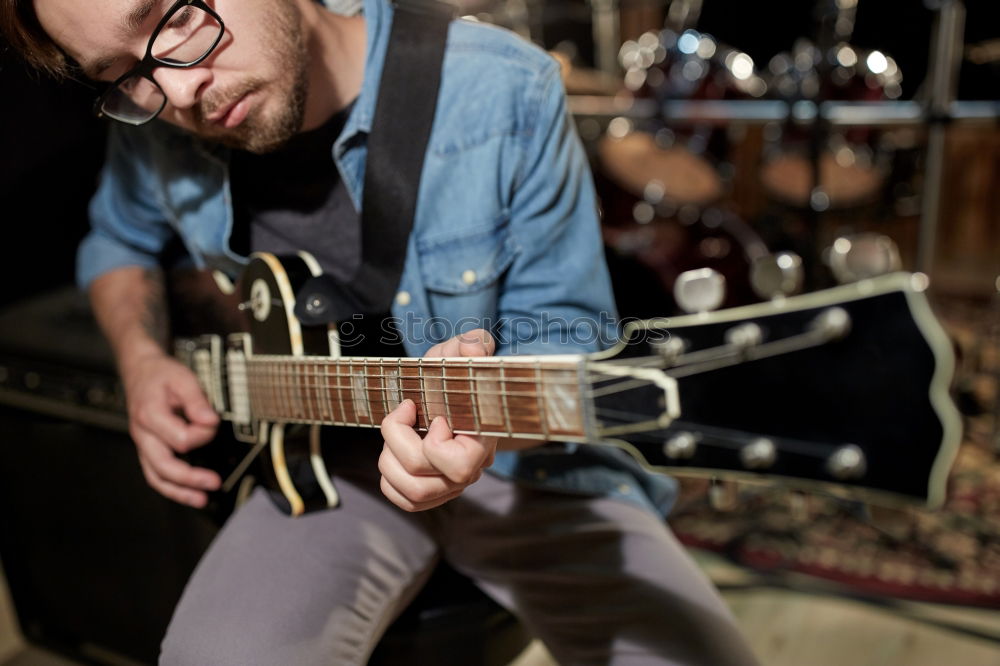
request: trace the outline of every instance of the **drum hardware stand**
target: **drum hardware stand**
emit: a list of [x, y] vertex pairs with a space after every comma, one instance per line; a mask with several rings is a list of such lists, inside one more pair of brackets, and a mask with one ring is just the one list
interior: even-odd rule
[[925, 4], [932, 9], [937, 9], [929, 67], [931, 90], [928, 108], [930, 125], [925, 156], [925, 176], [921, 203], [922, 208], [917, 241], [918, 245], [915, 270], [928, 273], [932, 267], [940, 212], [942, 182], [944, 173], [946, 125], [949, 110], [956, 96], [958, 75], [962, 57], [965, 14], [965, 8], [961, 0], [926, 0]]
[[592, 26], [595, 51], [595, 65], [598, 70], [616, 76], [620, 74], [618, 62], [618, 51], [621, 40], [619, 14], [620, 9], [618, 0], [590, 0], [592, 11]]
[[688, 29], [691, 29], [695, 27], [699, 19], [702, 7], [702, 0], [672, 0], [669, 5], [665, 25], [675, 32], [679, 34]]
[[[798, 124], [812, 123], [815, 118], [821, 117], [832, 127], [920, 127], [927, 123], [926, 107], [923, 103], [914, 101], [875, 101], [853, 102], [833, 101], [818, 103], [803, 101], [792, 104], [778, 100], [718, 100], [700, 101], [668, 100], [661, 104], [649, 99], [632, 99], [622, 96], [615, 97], [582, 95], [569, 95], [568, 100], [570, 109], [577, 118], [592, 118], [606, 125], [612, 119], [622, 117], [637, 121], [651, 120], [666, 117], [673, 124], [682, 125], [705, 124], [725, 125], [729, 124], [760, 125], [789, 120]], [[946, 112], [938, 118], [947, 122], [994, 124], [1000, 119], [1000, 101], [954, 101], [945, 106]]]

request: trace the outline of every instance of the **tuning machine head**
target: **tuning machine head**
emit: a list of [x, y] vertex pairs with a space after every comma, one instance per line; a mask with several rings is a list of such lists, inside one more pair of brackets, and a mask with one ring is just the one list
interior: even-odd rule
[[869, 232], [838, 237], [824, 253], [824, 258], [838, 282], [842, 284], [852, 283], [890, 273], [900, 270], [902, 264], [897, 244], [886, 235]]
[[684, 311], [690, 313], [699, 313], [708, 312], [718, 309], [724, 301], [726, 293], [725, 277], [711, 268], [702, 268], [683, 272], [676, 278], [673, 291], [676, 303]]
[[797, 254], [790, 252], [781, 252], [776, 254], [767, 254], [754, 259], [751, 266], [751, 285], [755, 293], [761, 298], [771, 300], [796, 294], [802, 290], [804, 274], [801, 258]]
[[826, 466], [830, 475], [841, 481], [861, 479], [867, 473], [867, 460], [864, 452], [859, 446], [852, 444], [845, 444], [837, 449], [828, 459]]

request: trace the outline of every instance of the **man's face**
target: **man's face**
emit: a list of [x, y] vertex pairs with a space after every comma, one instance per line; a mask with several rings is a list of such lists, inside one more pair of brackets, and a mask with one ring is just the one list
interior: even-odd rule
[[[307, 91], [307, 56], [299, 11], [294, 0], [248, 0], [238, 3], [209, 1], [227, 26], [221, 42], [206, 60], [189, 69], [157, 68], [152, 75], [167, 96], [167, 104], [159, 117], [203, 137], [257, 153], [276, 149], [301, 128]], [[144, 56], [151, 33], [176, 0], [35, 0], [35, 9], [43, 28], [83, 69], [90, 78], [111, 83], [137, 63]]]

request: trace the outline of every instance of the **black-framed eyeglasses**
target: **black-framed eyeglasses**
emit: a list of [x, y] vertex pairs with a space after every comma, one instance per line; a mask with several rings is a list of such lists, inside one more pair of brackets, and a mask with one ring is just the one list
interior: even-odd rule
[[154, 119], [163, 109], [167, 100], [165, 93], [151, 75], [157, 67], [188, 68], [197, 65], [207, 58], [220, 42], [224, 32], [224, 23], [217, 13], [202, 0], [177, 0], [160, 21], [150, 37], [145, 55], [137, 65], [113, 82], [95, 102], [95, 114], [133, 125], [141, 125]]

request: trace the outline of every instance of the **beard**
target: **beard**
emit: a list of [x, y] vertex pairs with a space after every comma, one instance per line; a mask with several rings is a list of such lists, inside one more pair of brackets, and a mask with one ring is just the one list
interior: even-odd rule
[[[301, 27], [299, 9], [289, 0], [283, 0], [272, 5], [273, 9], [266, 19], [268, 28], [263, 32], [267, 37], [261, 45], [260, 53], [270, 55], [275, 71], [284, 73], [283, 78], [269, 83], [259, 78], [249, 78], [224, 90], [220, 90], [205, 98], [194, 110], [199, 135], [231, 147], [259, 154], [270, 152], [280, 147], [302, 129], [308, 90], [308, 53]], [[256, 91], [264, 91], [265, 95], [261, 101], [275, 100], [277, 108], [270, 109], [265, 102], [254, 107], [240, 125], [234, 128], [219, 130], [204, 121], [213, 111]]]

